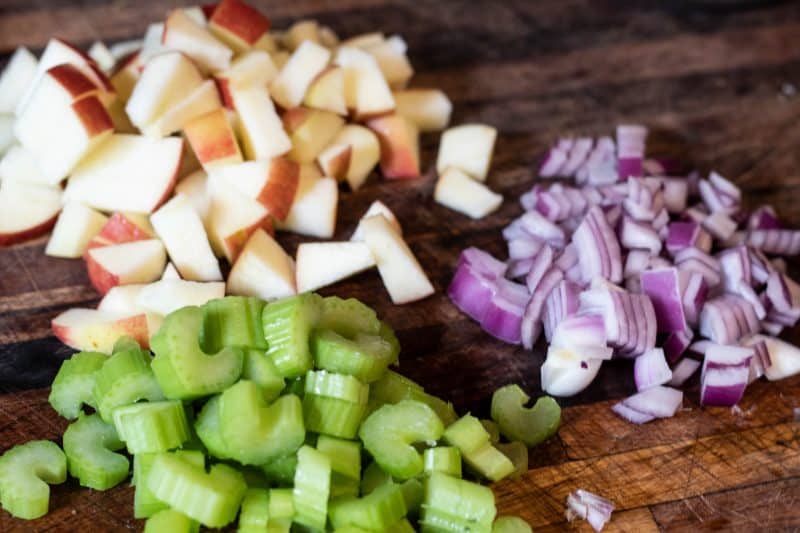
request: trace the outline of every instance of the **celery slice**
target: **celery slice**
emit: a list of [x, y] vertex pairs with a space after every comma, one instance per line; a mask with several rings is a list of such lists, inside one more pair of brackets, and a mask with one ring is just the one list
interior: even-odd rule
[[509, 443], [499, 443], [494, 445], [497, 449], [507, 457], [512, 463], [514, 467], [514, 471], [508, 476], [513, 479], [518, 478], [528, 470], [529, 456], [529, 451], [526, 445], [520, 441], [514, 441]]
[[287, 384], [281, 394], [293, 394], [301, 398], [305, 395], [305, 376], [306, 375], [295, 378], [289, 379]]
[[305, 445], [297, 451], [298, 464], [294, 480], [293, 499], [295, 513], [294, 522], [318, 530], [324, 530], [326, 523], [330, 490], [331, 462], [326, 455], [309, 446]]
[[373, 531], [383, 531], [405, 517], [407, 511], [402, 491], [399, 485], [390, 482], [381, 485], [369, 494], [361, 498], [346, 497], [333, 500], [330, 505], [330, 516], [332, 524], [337, 528], [348, 526], [354, 526]]
[[200, 307], [188, 306], [175, 311], [167, 316], [158, 332], [151, 339], [151, 347], [156, 355], [151, 367], [166, 397], [172, 399], [191, 399], [209, 395], [219, 392], [236, 382], [241, 373], [243, 364], [243, 352], [241, 348], [227, 346], [212, 355], [202, 352], [199, 341], [203, 326], [203, 311]]
[[422, 532], [463, 532], [490, 533], [496, 513], [493, 493], [489, 488], [478, 484], [449, 476], [439, 472], [434, 472], [425, 482], [425, 489], [420, 523]]
[[409, 379], [395, 372], [388, 370], [381, 379], [371, 384], [367, 413], [371, 413], [383, 405], [397, 403], [403, 400], [413, 400], [424, 403], [434, 410], [444, 424], [448, 426], [458, 418], [452, 405], [439, 398], [426, 393], [421, 386]]
[[485, 419], [481, 419], [480, 421], [484, 428], [490, 436], [489, 439], [492, 444], [497, 444], [500, 440], [500, 431], [498, 426], [493, 420]]
[[48, 484], [61, 484], [67, 479], [67, 462], [65, 454], [55, 443], [44, 440], [35, 440], [11, 448], [0, 456], [0, 505], [14, 517], [30, 520], [43, 516], [48, 512], [50, 489]]
[[269, 481], [276, 485], [286, 487], [291, 486], [293, 482], [297, 466], [297, 457], [296, 452], [292, 454], [277, 458], [262, 466], [262, 470]]
[[377, 335], [380, 331], [380, 323], [374, 310], [354, 298], [345, 299], [335, 296], [322, 299], [321, 314], [317, 327], [321, 329], [332, 330], [348, 338], [353, 338], [359, 333]]
[[362, 425], [359, 434], [367, 451], [369, 451], [381, 468], [396, 478], [407, 479], [420, 474], [423, 470], [423, 459], [411, 443], [418, 442], [432, 442], [441, 438], [444, 428], [442, 422], [433, 410], [424, 403], [406, 400], [393, 405], [384, 405], [369, 416]]
[[267, 349], [267, 343], [264, 337], [261, 321], [261, 317], [265, 302], [255, 297], [230, 296], [212, 300], [202, 306], [204, 313], [204, 322], [201, 338], [201, 346], [206, 353], [215, 353], [226, 347], [233, 347], [258, 349], [263, 351]]
[[66, 456], [70, 475], [78, 479], [81, 486], [87, 487], [97, 490], [106, 490], [120, 483], [127, 477], [130, 465], [128, 460], [123, 454], [113, 453], [126, 445], [120, 440], [113, 425], [104, 423], [98, 414], [93, 414], [88, 416], [81, 416], [74, 422], [69, 425], [63, 435], [63, 449]]
[[62, 416], [70, 420], [76, 419], [81, 411], [82, 404], [96, 409], [93, 392], [96, 371], [100, 369], [108, 358], [105, 354], [94, 352], [79, 352], [63, 362], [53, 382], [48, 400], [52, 407]]
[[495, 521], [492, 528], [492, 533], [532, 533], [532, 529], [528, 523], [519, 517], [513, 516], [500, 516]]
[[[132, 485], [135, 485], [134, 502], [134, 518], [147, 518], [161, 511], [169, 508], [168, 505], [155, 497], [148, 487], [145, 481], [155, 459], [160, 454], [156, 453], [146, 453], [134, 455], [134, 461]], [[178, 450], [172, 453], [178, 457], [196, 466], [203, 468], [205, 467], [205, 458], [201, 451], [197, 451]]]
[[317, 367], [328, 371], [351, 375], [366, 383], [374, 382], [382, 377], [389, 365], [395, 361], [396, 356], [391, 345], [379, 335], [373, 335], [358, 333], [353, 340], [348, 339], [331, 330], [319, 330], [314, 335], [312, 341], [312, 350], [314, 354]]
[[401, 348], [400, 344], [393, 329], [386, 322], [382, 322], [379, 331], [379, 335], [389, 344], [391, 351], [391, 357], [390, 355], [391, 364], [397, 364]]
[[305, 379], [305, 393], [303, 399], [303, 409], [306, 426], [309, 431], [350, 439], [355, 438], [365, 413], [369, 390], [369, 386], [352, 376], [330, 373], [324, 370], [308, 372]]
[[316, 325], [319, 319], [322, 305], [322, 298], [313, 292], [300, 295], [269, 303], [264, 308], [262, 314], [262, 324], [265, 338], [268, 344], [267, 355], [272, 358], [279, 372], [285, 377], [295, 377], [304, 375], [312, 366], [313, 361], [310, 351], [310, 339], [311, 331]]
[[277, 398], [283, 390], [285, 386], [285, 380], [278, 371], [272, 359], [266, 356], [264, 351], [250, 349], [245, 351], [243, 368], [241, 378], [247, 380], [253, 381], [261, 390], [265, 401], [270, 402]]
[[332, 472], [331, 479], [330, 498], [334, 498], [346, 496], [359, 496], [359, 480], [351, 478], [336, 472]]
[[411, 524], [408, 519], [402, 519], [386, 529], [386, 533], [413, 533], [416, 531]]
[[409, 516], [416, 516], [420, 509], [424, 494], [424, 487], [418, 478], [412, 478], [405, 481], [401, 484], [401, 489], [408, 513]]
[[115, 354], [119, 352], [141, 350], [141, 347], [137, 341], [132, 337], [127, 335], [118, 338], [114, 344], [112, 350], [112, 354]]
[[498, 424], [501, 433], [510, 440], [519, 440], [529, 447], [533, 447], [556, 433], [560, 424], [561, 410], [556, 401], [548, 396], [541, 396], [532, 408], [524, 408], [531, 398], [517, 385], [507, 385], [495, 391], [492, 398], [491, 409], [491, 416]]
[[454, 447], [441, 446], [433, 448], [426, 449], [423, 453], [424, 470], [427, 475], [436, 471], [444, 473], [458, 478], [462, 477], [461, 458], [461, 454], [458, 448]]
[[493, 481], [506, 477], [514, 471], [514, 466], [511, 461], [491, 444], [489, 434], [478, 419], [468, 414], [452, 424], [444, 432], [444, 440], [449, 444], [459, 449], [466, 463], [481, 475]]
[[243, 380], [221, 393], [219, 406], [220, 430], [225, 448], [231, 457], [244, 464], [262, 465], [282, 456], [288, 455], [298, 449], [303, 443], [305, 435], [301, 401], [296, 396], [290, 395], [282, 396], [270, 405], [266, 404], [260, 390], [252, 381]]
[[365, 468], [361, 478], [360, 487], [361, 494], [364, 495], [368, 494], [384, 483], [392, 481], [392, 476], [383, 470], [377, 462], [372, 462]]
[[[140, 349], [137, 344], [133, 349], [114, 352], [112, 356], [107, 358], [104, 364], [95, 374], [93, 393], [98, 412], [105, 423], [111, 423], [113, 410], [118, 407], [129, 405], [141, 400], [154, 401], [163, 400], [164, 396], [156, 380], [151, 367], [152, 358], [148, 352]], [[127, 342], [121, 346], [128, 346]]]
[[213, 465], [208, 473], [201, 467], [196, 466], [174, 454], [162, 453], [155, 458], [145, 481], [148, 487], [156, 497], [182, 513], [208, 527], [222, 527], [234, 520], [247, 487], [241, 474], [234, 469], [224, 464]]
[[270, 520], [279, 519], [288, 519], [291, 521], [295, 515], [293, 489], [289, 488], [270, 488], [269, 507], [269, 512]]
[[246, 493], [242, 501], [239, 517], [238, 533], [262, 532], [265, 531], [269, 523], [269, 492], [267, 489], [255, 488], [249, 488]]
[[145, 524], [144, 533], [197, 533], [199, 530], [199, 524], [195, 521], [178, 511], [170, 509], [164, 509], [148, 518]]
[[361, 475], [361, 445], [359, 441], [346, 440], [325, 435], [320, 435], [317, 441], [316, 448], [321, 452], [327, 455], [331, 462], [331, 467], [333, 472], [338, 473], [353, 479], [359, 480]]
[[175, 399], [166, 401], [138, 403], [116, 408], [113, 412], [113, 419], [115, 428], [120, 439], [125, 442], [128, 452], [132, 454], [161, 452], [179, 447], [191, 437], [191, 432], [183, 404]]
[[231, 455], [226, 446], [221, 433], [219, 408], [220, 396], [218, 395], [208, 400], [197, 416], [194, 427], [197, 435], [203, 445], [209, 454], [220, 459], [230, 459]]

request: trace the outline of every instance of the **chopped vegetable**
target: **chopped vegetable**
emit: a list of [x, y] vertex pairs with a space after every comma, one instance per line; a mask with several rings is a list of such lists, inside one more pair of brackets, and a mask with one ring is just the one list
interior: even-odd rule
[[81, 416], [66, 429], [63, 436], [63, 449], [67, 459], [69, 474], [78, 479], [80, 485], [97, 490], [106, 490], [120, 483], [128, 476], [129, 468], [129, 461], [124, 455], [114, 452], [126, 446], [118, 437], [114, 426], [103, 422], [98, 413], [86, 416]]
[[455, 478], [439, 472], [434, 472], [425, 482], [425, 489], [420, 522], [422, 531], [460, 532], [467, 531], [473, 531], [477, 533], [490, 533], [496, 513], [493, 494], [489, 488], [468, 481]]
[[514, 516], [500, 516], [495, 521], [492, 528], [492, 533], [532, 533], [532, 529], [525, 521], [518, 517]]
[[309, 293], [270, 303], [265, 306], [262, 315], [262, 320], [264, 335], [269, 346], [267, 354], [273, 361], [283, 377], [297, 377], [303, 375], [312, 368], [313, 360], [309, 347], [311, 331], [320, 319], [322, 300], [317, 294]]
[[36, 440], [12, 447], [0, 456], [0, 505], [14, 517], [30, 520], [43, 516], [48, 512], [50, 491], [49, 484], [61, 484], [67, 479], [67, 459], [62, 450], [53, 442], [42, 440]]
[[331, 462], [328, 456], [308, 446], [304, 446], [297, 452], [298, 464], [294, 479], [293, 499], [294, 507], [294, 521], [300, 524], [316, 530], [324, 530], [328, 511], [328, 500], [330, 492]]
[[63, 362], [53, 382], [48, 400], [51, 406], [62, 416], [70, 420], [76, 419], [81, 412], [82, 406], [85, 405], [97, 409], [93, 393], [96, 372], [101, 368], [108, 358], [105, 354], [94, 352], [79, 352]]
[[492, 481], [497, 481], [511, 474], [514, 470], [514, 465], [508, 458], [494, 447], [490, 441], [490, 436], [478, 419], [470, 415], [466, 415], [446, 428], [443, 437], [445, 442], [459, 449], [466, 463], [481, 475]]
[[491, 411], [492, 417], [497, 423], [502, 434], [509, 439], [521, 441], [531, 448], [555, 434], [560, 424], [561, 410], [557, 403], [551, 398], [546, 396], [539, 398], [533, 407], [529, 408], [523, 407], [530, 401], [530, 397], [517, 385], [508, 385], [494, 391], [492, 398]]
[[427, 474], [434, 472], [440, 472], [458, 478], [462, 477], [461, 458], [461, 453], [457, 447], [443, 446], [426, 449], [423, 453], [424, 472]]
[[613, 502], [582, 489], [578, 489], [568, 495], [566, 515], [568, 521], [572, 521], [577, 517], [584, 519], [591, 525], [594, 530], [598, 532], [602, 530], [605, 525], [609, 520], [614, 509]]
[[357, 434], [366, 411], [369, 392], [369, 385], [362, 383], [354, 377], [342, 374], [335, 374], [322, 370], [318, 371], [309, 371], [305, 380], [305, 393], [303, 399], [303, 411], [306, 427], [311, 431], [348, 439], [354, 438]]
[[133, 454], [161, 452], [179, 447], [190, 438], [191, 432], [183, 404], [176, 400], [138, 403], [116, 408], [113, 412], [113, 423], [119, 438], [124, 442], [129, 453]]
[[199, 530], [199, 524], [195, 521], [178, 511], [170, 509], [165, 509], [156, 513], [147, 519], [144, 529], [144, 533], [197, 533]]

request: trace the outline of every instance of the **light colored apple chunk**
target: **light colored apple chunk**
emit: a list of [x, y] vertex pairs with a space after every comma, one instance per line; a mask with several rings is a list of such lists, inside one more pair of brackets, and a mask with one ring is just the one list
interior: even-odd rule
[[290, 158], [300, 163], [312, 163], [323, 150], [344, 126], [344, 119], [332, 112], [306, 108], [299, 107], [288, 110], [284, 115], [283, 120], [285, 130], [289, 133], [292, 144], [292, 149], [289, 153]]
[[186, 124], [184, 132], [189, 143], [197, 159], [206, 171], [221, 165], [229, 165], [242, 162], [243, 158], [233, 129], [223, 109], [219, 109], [198, 117]]
[[106, 73], [110, 71], [114, 66], [117, 61], [107, 46], [102, 41], [95, 41], [88, 50], [88, 55], [103, 72]]
[[242, 141], [245, 154], [249, 160], [268, 159], [285, 154], [291, 150], [292, 146], [291, 140], [284, 130], [281, 120], [265, 87], [249, 87], [247, 88], [231, 88], [231, 95], [238, 119], [237, 130]]
[[394, 96], [397, 107], [397, 112], [410, 120], [423, 132], [440, 131], [447, 127], [452, 110], [452, 103], [442, 90], [435, 89], [410, 89], [395, 92]]
[[304, 105], [310, 108], [318, 109], [335, 113], [344, 116], [348, 115], [347, 103], [345, 99], [344, 72], [341, 67], [329, 66], [318, 75], [311, 83], [307, 91], [303, 100]]
[[239, 0], [223, 0], [215, 7], [208, 24], [211, 31], [217, 38], [238, 53], [248, 50], [254, 46], [266, 33], [270, 26], [270, 20], [256, 9]]
[[112, 214], [107, 220], [98, 233], [92, 237], [87, 246], [88, 249], [115, 244], [119, 244], [127, 242], [152, 239], [154, 236], [154, 231], [147, 218], [143, 219], [136, 215], [129, 213], [121, 213], [117, 212]]
[[276, 227], [279, 229], [313, 237], [324, 238], [331, 238], [335, 231], [336, 217], [338, 202], [338, 190], [337, 181], [330, 177], [320, 177], [312, 171], [305, 170], [306, 164], [300, 168], [301, 170], [296, 196], [286, 220], [282, 222], [276, 220]]
[[175, 279], [177, 280], [182, 279], [179, 273], [172, 262], [168, 262], [161, 277], [161, 280], [168, 280]]
[[296, 264], [296, 277], [298, 293], [309, 292], [335, 283], [375, 266], [375, 262], [368, 247], [363, 242], [320, 242], [316, 243], [301, 243], [297, 249]]
[[144, 39], [130, 39], [116, 42], [109, 47], [109, 49], [116, 62], [117, 62], [135, 52], [137, 52], [142, 49], [144, 43]]
[[36, 184], [51, 185], [56, 185], [62, 180], [56, 179], [49, 181], [43, 175], [35, 156], [23, 147], [19, 145], [11, 146], [0, 161], [0, 180], [17, 181]]
[[148, 25], [144, 35], [142, 45], [140, 51], [140, 60], [142, 64], [146, 64], [150, 59], [168, 50], [163, 43], [163, 38], [165, 26], [163, 22], [153, 23]]
[[140, 59], [141, 53], [137, 50], [120, 59], [110, 75], [110, 81], [122, 103], [124, 111], [124, 105], [130, 98], [142, 72], [143, 65]]
[[435, 201], [449, 208], [475, 219], [480, 219], [498, 209], [503, 200], [503, 196], [490, 190], [486, 185], [471, 178], [455, 167], [449, 167], [440, 177], [436, 185], [434, 196]]
[[150, 312], [157, 313], [165, 316], [178, 309], [188, 306], [200, 306], [211, 300], [225, 297], [225, 282], [208, 282], [186, 281], [179, 279], [163, 279], [143, 286], [136, 297], [138, 305]]
[[112, 287], [103, 297], [99, 303], [97, 310], [105, 312], [129, 315], [144, 314], [148, 311], [138, 303], [138, 296], [147, 284], [130, 284], [128, 285], [120, 285]]
[[98, 234], [109, 219], [100, 213], [80, 203], [70, 202], [63, 207], [45, 250], [46, 255], [55, 257], [72, 258], [80, 258], [87, 249], [90, 240]]
[[14, 113], [20, 101], [26, 93], [36, 77], [38, 62], [35, 56], [27, 48], [21, 47], [14, 52], [0, 76], [0, 113]]
[[55, 224], [58, 214], [61, 209], [61, 192], [60, 188], [14, 181], [3, 181], [0, 185], [0, 246], [15, 244], [44, 234]]
[[4, 154], [13, 144], [15, 140], [14, 133], [15, 116], [10, 114], [0, 114], [0, 154]]
[[378, 138], [370, 129], [354, 124], [350, 124], [343, 127], [326, 148], [318, 157], [320, 167], [326, 175], [334, 177], [338, 180], [346, 180], [354, 192], [361, 187], [380, 159], [380, 146]]
[[89, 309], [74, 308], [62, 313], [52, 320], [51, 327], [54, 335], [65, 344], [76, 350], [85, 351], [94, 351], [108, 354], [112, 353], [113, 346], [120, 337], [127, 336], [131, 337], [144, 348], [148, 348], [151, 334], [156, 332], [150, 328], [147, 314], [143, 313], [128, 315], [119, 313]]
[[368, 127], [377, 134], [380, 144], [380, 164], [383, 175], [388, 179], [420, 178], [419, 147], [419, 133], [417, 127], [409, 120], [403, 116], [394, 113], [375, 118], [367, 122]]
[[271, 216], [280, 221], [285, 220], [293, 203], [298, 188], [300, 167], [297, 163], [284, 157], [278, 157], [270, 160], [252, 161], [220, 167], [214, 170], [213, 174], [215, 179], [226, 181], [231, 188], [238, 190], [249, 198], [256, 200], [263, 205]]
[[249, 87], [267, 87], [277, 77], [278, 71], [268, 52], [257, 50], [252, 50], [234, 60], [229, 69], [215, 74], [215, 79], [225, 105], [228, 109], [233, 109], [233, 102], [230, 92], [232, 87], [244, 88]]
[[303, 42], [309, 41], [315, 44], [322, 44], [319, 32], [320, 29], [318, 21], [311, 19], [305, 19], [294, 22], [282, 35], [282, 42], [283, 46], [291, 51], [295, 50], [301, 46]]
[[223, 255], [232, 265], [250, 237], [254, 232], [264, 227], [267, 222], [269, 214], [266, 208], [257, 201], [248, 197], [227, 183], [212, 176], [209, 180], [208, 185], [211, 201], [207, 224], [208, 234], [215, 253]]
[[218, 109], [221, 110], [222, 105], [216, 85], [212, 80], [206, 80], [168, 110], [155, 121], [141, 129], [143, 134], [152, 137], [160, 138], [177, 132], [184, 128], [187, 123], [196, 118]]
[[395, 107], [395, 102], [388, 84], [374, 58], [368, 53], [358, 48], [350, 47], [340, 47], [337, 52], [334, 63], [344, 68], [345, 98], [348, 108], [352, 110], [357, 118], [364, 118], [393, 111]]
[[374, 258], [384, 284], [394, 304], [402, 304], [420, 300], [434, 293], [434, 288], [411, 250], [401, 236], [383, 215], [376, 215], [362, 221], [364, 241], [369, 248]]
[[383, 41], [364, 47], [364, 49], [374, 57], [384, 77], [389, 85], [393, 88], [404, 88], [414, 73], [413, 69], [407, 57], [407, 46], [404, 40], [400, 37], [395, 35]]
[[481, 124], [468, 124], [450, 128], [443, 133], [440, 144], [436, 167], [437, 173], [442, 174], [447, 168], [452, 166], [461, 170], [476, 180], [485, 181], [491, 160], [497, 133], [496, 129], [490, 126]]
[[385, 40], [385, 35], [380, 32], [371, 32], [353, 36], [339, 43], [343, 47], [353, 47], [363, 49], [379, 44]]
[[384, 216], [397, 233], [402, 236], [402, 228], [397, 218], [394, 214], [384, 203], [379, 200], [375, 200], [369, 207], [360, 220], [350, 240], [353, 241], [363, 241], [363, 227], [362, 222], [367, 219], [373, 216], [380, 215]]
[[296, 294], [294, 266], [292, 260], [275, 240], [262, 230], [258, 230], [252, 234], [233, 265], [227, 281], [227, 293], [235, 295], [254, 296], [267, 300], [275, 300]]
[[210, 72], [228, 69], [234, 52], [219, 40], [207, 29], [196, 22], [181, 9], [176, 9], [171, 12], [165, 22], [163, 38], [163, 43], [165, 47], [185, 53], [195, 61], [204, 72]]
[[166, 263], [166, 252], [162, 243], [156, 239], [141, 240], [89, 249], [85, 256], [89, 278], [93, 285], [100, 293], [104, 294], [114, 286], [137, 283], [148, 283], [158, 279], [163, 271]]
[[222, 280], [222, 276], [217, 259], [212, 250], [205, 230], [202, 221], [187, 199], [181, 195], [177, 195], [151, 215], [150, 219], [156, 233], [164, 244], [171, 261], [175, 264], [183, 279], [194, 281], [217, 281]]
[[323, 71], [330, 61], [331, 53], [327, 48], [310, 41], [304, 41], [294, 52], [271, 84], [270, 93], [277, 104], [286, 109], [292, 108], [301, 104], [306, 93], [313, 80]]
[[175, 188], [175, 193], [184, 196], [203, 221], [207, 222], [211, 201], [207, 185], [208, 177], [204, 171], [200, 170], [189, 175], [178, 182]]
[[180, 166], [183, 143], [182, 139], [173, 137], [154, 139], [137, 135], [115, 134], [83, 160], [72, 173], [65, 192], [65, 199], [81, 202], [94, 208], [106, 211], [121, 211], [150, 214], [169, 197], [175, 184]]

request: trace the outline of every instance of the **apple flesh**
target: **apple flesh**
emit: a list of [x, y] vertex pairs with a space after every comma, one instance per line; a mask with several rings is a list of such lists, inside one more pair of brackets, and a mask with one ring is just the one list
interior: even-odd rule
[[497, 133], [495, 128], [481, 124], [467, 124], [448, 129], [442, 134], [436, 166], [437, 173], [442, 174], [447, 168], [452, 166], [464, 172], [474, 179], [485, 182], [488, 172]]
[[303, 100], [303, 104], [310, 108], [328, 111], [344, 116], [348, 115], [347, 103], [345, 97], [344, 72], [341, 67], [331, 66], [321, 72], [311, 83], [307, 91]]
[[255, 296], [265, 300], [275, 300], [296, 294], [294, 266], [291, 259], [276, 241], [264, 231], [259, 229], [252, 234], [233, 265], [227, 281], [227, 292], [234, 295]]
[[217, 179], [212, 176], [209, 180], [208, 185], [211, 201], [207, 224], [208, 233], [214, 251], [219, 255], [223, 255], [232, 265], [252, 234], [267, 224], [269, 212], [261, 203], [248, 197], [224, 181]]
[[118, 96], [119, 100], [124, 103], [129, 100], [138, 81], [142, 71], [143, 65], [140, 60], [141, 54], [137, 49], [119, 60], [110, 75], [110, 82]]
[[395, 35], [380, 42], [367, 45], [362, 48], [370, 54], [376, 61], [381, 72], [389, 85], [393, 88], [404, 88], [414, 73], [413, 69], [407, 57], [407, 46], [404, 40], [400, 37]]
[[230, 68], [222, 72], [215, 74], [215, 80], [222, 96], [223, 102], [227, 108], [233, 109], [233, 101], [230, 93], [231, 87], [245, 88], [250, 86], [257, 87], [266, 87], [277, 77], [278, 71], [268, 52], [257, 50], [252, 50], [239, 57], [232, 63]]
[[241, 53], [250, 49], [266, 34], [270, 26], [270, 20], [262, 14], [258, 10], [239, 0], [222, 0], [217, 5], [209, 19], [208, 25], [211, 32], [221, 41], [236, 52]]
[[448, 126], [452, 109], [452, 103], [442, 90], [434, 89], [409, 89], [395, 92], [394, 96], [397, 108], [397, 113], [404, 116], [414, 123], [421, 132], [441, 131]]
[[80, 203], [70, 202], [64, 206], [59, 216], [45, 250], [45, 254], [52, 257], [73, 258], [80, 258], [88, 248], [89, 243], [102, 229], [108, 218], [100, 213]]
[[20, 145], [15, 145], [10, 147], [0, 162], [0, 180], [17, 181], [36, 184], [49, 185], [57, 185], [61, 180], [59, 179], [48, 181], [43, 174], [34, 155]]
[[156, 239], [134, 241], [89, 249], [85, 257], [90, 281], [100, 294], [104, 294], [114, 286], [137, 283], [148, 283], [158, 279], [163, 271], [166, 263], [166, 252], [162, 243]]
[[289, 109], [300, 105], [313, 80], [323, 71], [330, 61], [331, 53], [328, 49], [311, 41], [304, 41], [293, 53], [270, 86], [270, 93], [276, 103], [285, 109]]
[[200, 306], [211, 300], [225, 297], [225, 282], [208, 282], [186, 281], [179, 279], [163, 279], [158, 281], [142, 286], [137, 295], [137, 304], [149, 312], [155, 313], [165, 316], [178, 309], [188, 306]]
[[317, 20], [300, 20], [292, 24], [282, 37], [282, 42], [283, 46], [291, 51], [293, 51], [300, 47], [304, 42], [308, 41], [317, 44], [322, 44], [319, 32], [320, 28]]
[[326, 175], [334, 177], [339, 180], [346, 180], [353, 191], [361, 187], [380, 159], [380, 144], [377, 136], [370, 129], [354, 124], [350, 124], [343, 127], [333, 139], [325, 150], [319, 155], [318, 160], [320, 167]]
[[0, 183], [0, 246], [15, 244], [44, 234], [52, 228], [62, 207], [61, 199], [62, 195], [59, 188], [8, 180]]
[[497, 210], [502, 203], [503, 197], [489, 189], [486, 185], [471, 178], [455, 167], [449, 167], [440, 177], [436, 185], [434, 196], [435, 201], [449, 208], [475, 219], [479, 219]]
[[273, 103], [265, 87], [253, 87], [243, 88], [233, 87], [230, 92], [238, 120], [237, 124], [238, 134], [242, 141], [245, 154], [251, 160], [268, 159], [285, 154], [292, 149], [292, 142], [284, 130], [281, 120], [277, 114]]
[[35, 56], [27, 48], [19, 47], [10, 58], [0, 77], [0, 113], [14, 113], [19, 103], [36, 77], [38, 62]]
[[168, 262], [161, 277], [161, 280], [182, 279], [179, 273], [175, 267], [172, 262]]
[[0, 114], [0, 154], [4, 154], [13, 144], [15, 140], [14, 133], [15, 116], [10, 114]]
[[241, 163], [243, 159], [234, 131], [223, 109], [219, 108], [186, 123], [184, 133], [196, 157], [205, 170], [209, 171], [216, 166]]
[[335, 283], [375, 266], [375, 262], [369, 249], [363, 242], [319, 242], [317, 243], [301, 243], [297, 249], [296, 262], [296, 273], [297, 289], [300, 293], [312, 291]]
[[204, 171], [200, 170], [191, 174], [179, 181], [175, 188], [175, 193], [184, 196], [203, 221], [207, 221], [211, 200], [207, 186], [208, 176]]
[[163, 37], [162, 41], [165, 47], [185, 53], [195, 61], [205, 73], [228, 69], [234, 52], [219, 40], [207, 29], [200, 25], [181, 9], [176, 9], [171, 12], [165, 22]]
[[147, 25], [140, 51], [140, 60], [143, 65], [147, 63], [152, 58], [168, 50], [163, 43], [165, 24], [161, 22]]
[[281, 221], [285, 220], [293, 203], [298, 188], [300, 167], [297, 163], [284, 157], [278, 157], [264, 161], [251, 161], [235, 165], [220, 167], [213, 172], [214, 178], [226, 182], [230, 187], [238, 190], [248, 197], [261, 203], [272, 217]]
[[346, 46], [338, 49], [334, 63], [344, 68], [345, 98], [348, 108], [352, 110], [357, 118], [364, 118], [393, 111], [395, 107], [395, 102], [388, 84], [374, 58], [368, 53], [358, 48]]
[[289, 110], [284, 114], [283, 121], [285, 130], [289, 133], [292, 144], [292, 149], [289, 153], [289, 157], [299, 163], [312, 163], [344, 126], [344, 119], [332, 112], [306, 108], [298, 107]]
[[372, 216], [381, 215], [385, 218], [398, 234], [402, 235], [402, 228], [397, 218], [394, 214], [384, 203], [379, 200], [375, 200], [369, 207], [359, 221], [359, 223], [350, 240], [353, 241], [363, 241], [363, 227], [362, 222]]
[[103, 297], [96, 308], [100, 311], [129, 315], [145, 314], [147, 310], [139, 304], [139, 296], [143, 289], [148, 284], [131, 284], [129, 285], [119, 285], [111, 288]]
[[212, 80], [207, 80], [197, 87], [182, 100], [176, 104], [156, 120], [142, 129], [142, 133], [147, 136], [159, 138], [175, 133], [183, 129], [191, 120], [205, 115], [217, 109], [221, 110], [222, 105], [216, 85]]
[[88, 55], [100, 69], [104, 73], [110, 72], [117, 61], [107, 46], [102, 41], [95, 41], [88, 50]]
[[306, 165], [301, 167], [300, 177], [294, 202], [285, 221], [276, 221], [277, 228], [283, 230], [314, 237], [323, 238], [331, 238], [335, 232], [336, 216], [338, 204], [338, 188], [337, 181], [330, 177], [320, 177], [315, 170], [306, 170]]
[[114, 345], [119, 338], [125, 336], [130, 336], [144, 348], [148, 348], [151, 334], [156, 332], [150, 328], [147, 314], [142, 313], [130, 315], [112, 312], [89, 309], [75, 308], [62, 313], [52, 320], [51, 327], [54, 335], [66, 345], [76, 350], [101, 352], [110, 355]]
[[419, 133], [417, 127], [404, 116], [395, 113], [375, 118], [367, 122], [368, 127], [377, 134], [380, 144], [380, 164], [383, 175], [388, 179], [403, 179], [420, 177], [419, 149]]
[[147, 219], [142, 219], [137, 216], [130, 213], [121, 213], [117, 212], [112, 214], [96, 234], [90, 240], [87, 246], [88, 249], [116, 244], [120, 244], [135, 241], [152, 239], [154, 236], [154, 230]]

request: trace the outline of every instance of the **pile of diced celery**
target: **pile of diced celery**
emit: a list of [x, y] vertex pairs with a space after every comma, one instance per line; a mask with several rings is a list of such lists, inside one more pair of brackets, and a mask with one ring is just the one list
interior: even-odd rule
[[[30, 520], [48, 512], [49, 485], [64, 482], [68, 471], [83, 486], [103, 491], [126, 481], [132, 466], [124, 450], [133, 457], [134, 517], [147, 519], [145, 531], [178, 533], [225, 526], [238, 519], [239, 532], [289, 531], [293, 526], [318, 531], [413, 531], [450, 532], [531, 531], [525, 522], [515, 517], [497, 517], [493, 493], [487, 486], [462, 478], [462, 468], [471, 479], [495, 481], [527, 471], [528, 449], [556, 432], [561, 412], [554, 400], [543, 396], [532, 409], [523, 407], [530, 399], [516, 384], [501, 388], [492, 399], [492, 422], [468, 415], [458, 418], [451, 404], [427, 393], [418, 385], [387, 368], [398, 361], [400, 346], [391, 328], [377, 318], [373, 310], [356, 300], [305, 294], [272, 303], [244, 297], [229, 297], [171, 313], [151, 341], [153, 356], [128, 337], [118, 340], [111, 356], [82, 351], [64, 362], [53, 383], [49, 402], [60, 415], [72, 421], [63, 436], [63, 450], [51, 441], [34, 441], [11, 448], [0, 457], [0, 504], [14, 516]], [[512, 442], [499, 443], [501, 433]]]

